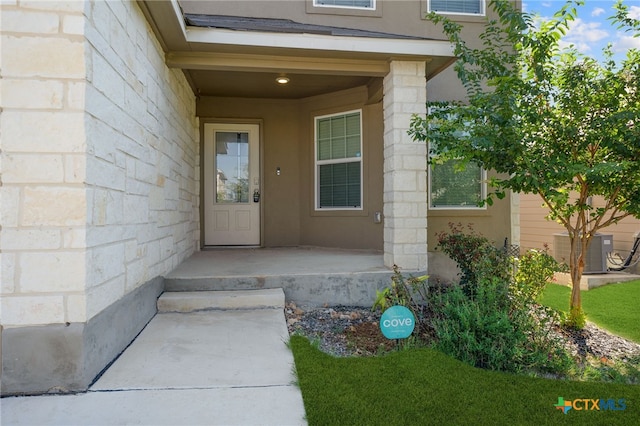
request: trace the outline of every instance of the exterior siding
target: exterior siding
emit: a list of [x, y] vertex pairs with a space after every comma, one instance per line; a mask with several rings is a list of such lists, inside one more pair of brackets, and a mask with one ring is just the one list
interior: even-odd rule
[[[427, 13], [426, 0], [377, 0], [378, 13], [371, 13], [370, 11], [344, 8], [312, 7], [312, 0], [269, 0], [269, 7], [264, 7], [264, 0], [245, 0], [241, 1], [209, 2], [186, 2], [182, 4], [184, 13], [237, 16], [261, 18], [286, 19], [301, 23], [383, 32], [385, 33], [438, 39], [442, 38], [441, 30], [424, 19]], [[465, 25], [465, 32], [473, 33], [486, 22], [486, 17], [467, 15], [448, 15]], [[518, 0], [516, 4], [522, 3]]]
[[[542, 201], [537, 195], [529, 194], [521, 194], [520, 215], [520, 240], [522, 249], [542, 249], [546, 244], [549, 248], [551, 253], [553, 253], [553, 234], [560, 233], [565, 231], [563, 226], [554, 222], [544, 219], [549, 211], [542, 206]], [[634, 238], [634, 234], [640, 231], [640, 219], [628, 217], [624, 219], [617, 224], [610, 226], [600, 231], [600, 233], [609, 234], [613, 235], [614, 254], [617, 251], [622, 258], [626, 257], [632, 246]], [[631, 268], [628, 272], [639, 273], [640, 269], [637, 265], [635, 268]]]

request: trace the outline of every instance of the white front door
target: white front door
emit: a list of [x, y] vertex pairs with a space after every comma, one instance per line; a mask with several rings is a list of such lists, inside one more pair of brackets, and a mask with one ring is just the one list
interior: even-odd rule
[[205, 245], [260, 245], [260, 209], [259, 124], [205, 124], [204, 129], [205, 136], [204, 151], [204, 223]]

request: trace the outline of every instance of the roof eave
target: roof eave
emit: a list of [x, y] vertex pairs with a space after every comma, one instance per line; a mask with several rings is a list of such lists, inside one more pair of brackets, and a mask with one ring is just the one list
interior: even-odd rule
[[[453, 54], [453, 47], [448, 41], [438, 40], [375, 38], [310, 34], [278, 34], [247, 31], [236, 31], [186, 26], [184, 18], [177, 0], [137, 0], [144, 14], [158, 38], [164, 50], [171, 56], [179, 56], [189, 51], [192, 56], [201, 53], [206, 56], [220, 47], [227, 52], [243, 52], [256, 54], [259, 49], [264, 54], [283, 56], [298, 55], [340, 59], [349, 58], [364, 60], [386, 61], [395, 60], [418, 60], [427, 62], [427, 79], [431, 78], [452, 64], [456, 59]], [[183, 67], [177, 64], [172, 65], [176, 67]]]
[[222, 29], [193, 27], [186, 27], [185, 39], [188, 43], [203, 44], [232, 45], [242, 47], [258, 47], [288, 49], [299, 49], [309, 52], [315, 51], [320, 52], [334, 51], [368, 55], [378, 58], [382, 56], [394, 57], [401, 56], [414, 56], [418, 59], [431, 56], [453, 58], [453, 47], [450, 42], [438, 40], [416, 40], [323, 35], [317, 34], [296, 34], [294, 38], [289, 34], [246, 31], [238, 31]]

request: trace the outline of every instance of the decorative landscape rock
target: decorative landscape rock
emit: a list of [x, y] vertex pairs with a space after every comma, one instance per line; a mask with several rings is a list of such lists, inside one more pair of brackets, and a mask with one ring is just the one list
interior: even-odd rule
[[[393, 348], [396, 343], [385, 338], [379, 328], [380, 313], [359, 307], [340, 306], [317, 308], [304, 310], [291, 302], [284, 308], [290, 334], [301, 334], [317, 342], [320, 350], [335, 356], [370, 356]], [[583, 330], [574, 330], [558, 329], [558, 333], [566, 340], [567, 347], [572, 355], [582, 357], [593, 356], [605, 362], [618, 360], [625, 361], [640, 356], [640, 344], [609, 333], [592, 323], [588, 323]]]

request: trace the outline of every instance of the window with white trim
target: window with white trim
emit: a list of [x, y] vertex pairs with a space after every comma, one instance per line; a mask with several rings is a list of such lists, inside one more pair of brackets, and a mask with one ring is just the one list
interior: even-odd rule
[[486, 197], [486, 172], [478, 165], [471, 163], [465, 165], [459, 160], [449, 160], [442, 163], [432, 163], [429, 169], [429, 205], [431, 209], [485, 209], [478, 204]]
[[376, 0], [313, 0], [313, 7], [335, 7], [339, 8], [360, 9], [375, 10], [376, 6]]
[[449, 14], [478, 15], [485, 16], [485, 0], [427, 0], [429, 12], [433, 12]]
[[362, 133], [361, 110], [338, 114], [315, 117], [315, 172], [316, 210], [358, 210], [362, 209]]

